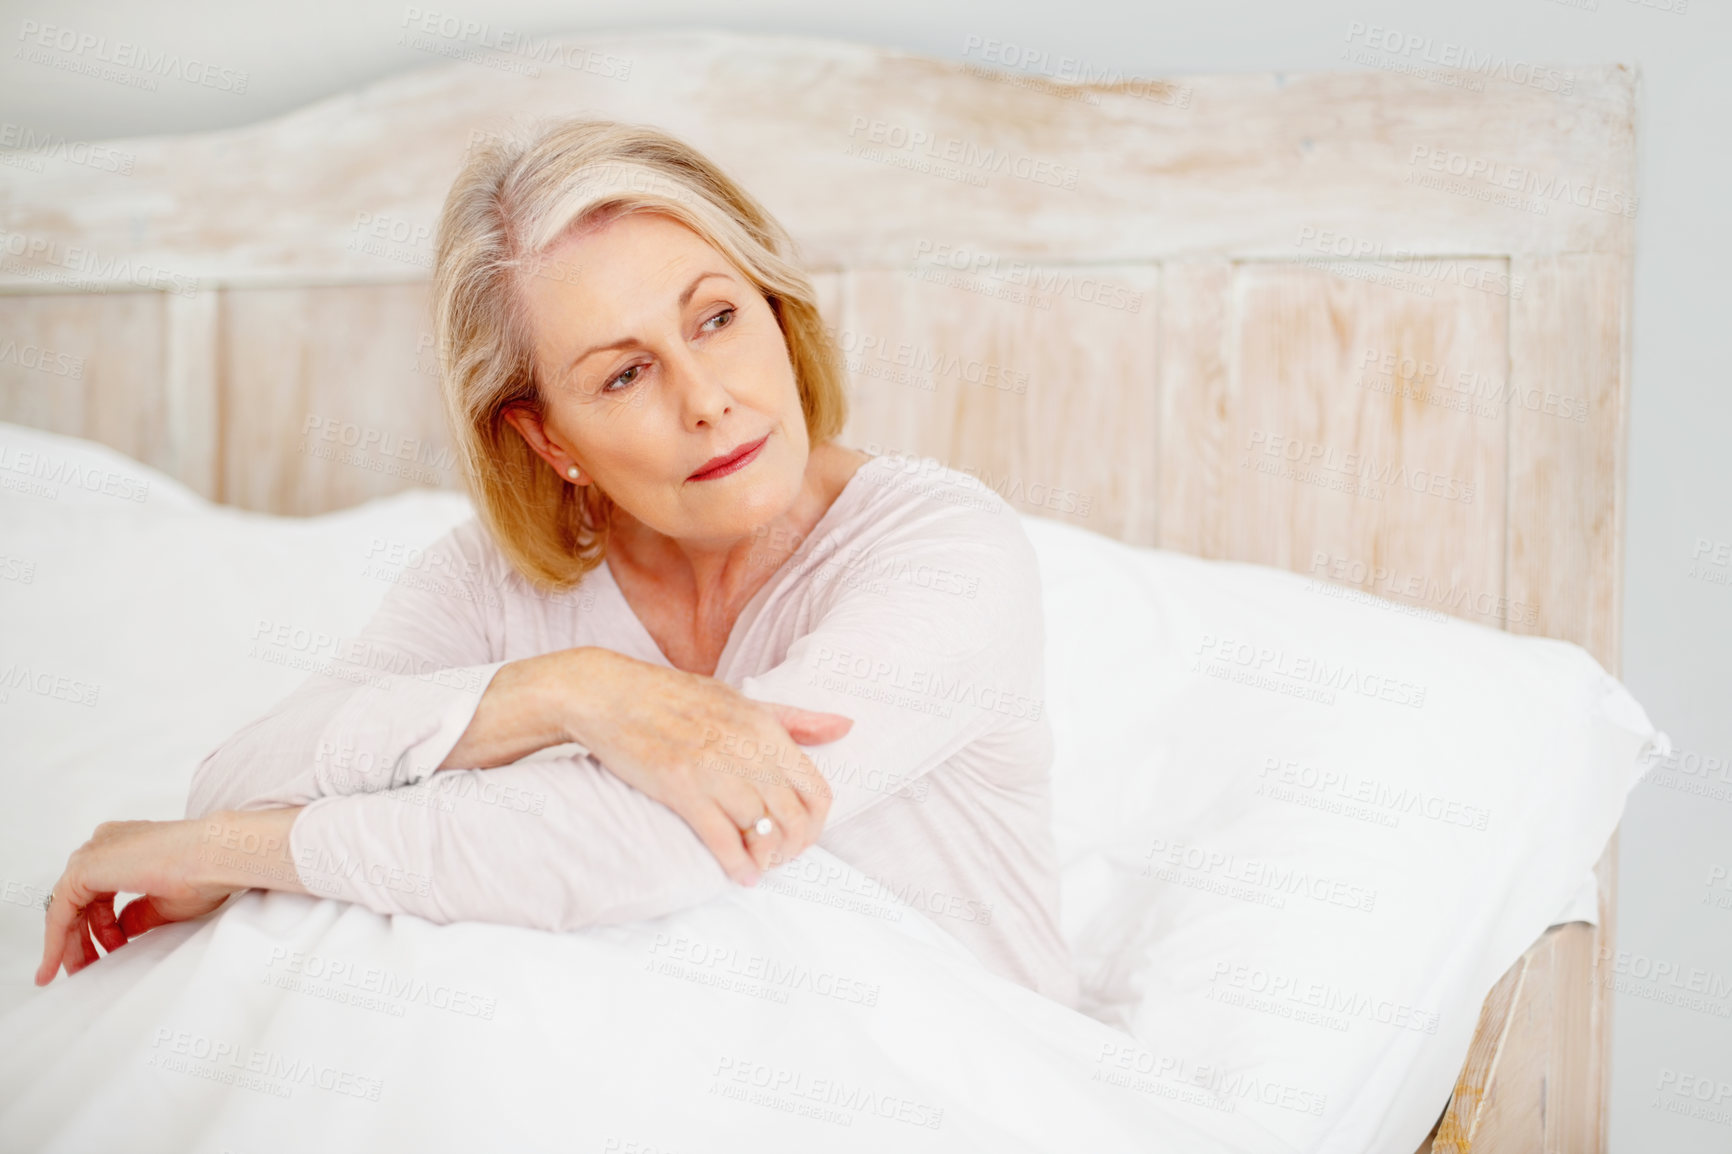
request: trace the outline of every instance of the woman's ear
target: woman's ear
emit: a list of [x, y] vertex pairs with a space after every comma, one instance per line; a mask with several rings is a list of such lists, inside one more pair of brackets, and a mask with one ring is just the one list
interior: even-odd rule
[[563, 477], [572, 463], [560, 448], [549, 439], [539, 413], [529, 405], [514, 404], [504, 409], [501, 414], [538, 456]]

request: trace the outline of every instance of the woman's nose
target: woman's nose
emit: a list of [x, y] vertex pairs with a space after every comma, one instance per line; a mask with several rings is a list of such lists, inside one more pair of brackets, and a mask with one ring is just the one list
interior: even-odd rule
[[687, 427], [701, 422], [713, 423], [728, 411], [733, 399], [720, 373], [701, 356], [689, 348], [680, 348], [665, 360], [668, 383], [677, 398]]

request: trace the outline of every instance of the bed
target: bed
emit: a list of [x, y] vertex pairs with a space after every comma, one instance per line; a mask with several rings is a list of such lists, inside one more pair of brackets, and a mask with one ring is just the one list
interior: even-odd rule
[[[1286, 569], [1433, 612], [1577, 644], [1618, 673], [1638, 77], [1622, 64], [1547, 70], [1567, 83], [1519, 83], [1507, 76], [1409, 75], [1395, 56], [1368, 70], [1066, 83], [1019, 71], [831, 41], [709, 33], [588, 37], [485, 52], [435, 23], [403, 32], [430, 64], [253, 127], [110, 143], [110, 163], [15, 165], [6, 172], [0, 323], [16, 352], [0, 362], [0, 420], [104, 442], [217, 503], [270, 514], [313, 516], [418, 487], [461, 489], [437, 401], [426, 288], [437, 207], [467, 146], [515, 118], [582, 112], [656, 124], [689, 140], [741, 178], [791, 230], [819, 287], [855, 383], [847, 442], [874, 452], [929, 456], [978, 478], [1017, 508], [1139, 545]], [[1594, 963], [1612, 950], [1616, 924], [1616, 838], [1598, 862], [1597, 911], [1542, 935], [1486, 996], [1466, 1062], [1421, 1151], [1604, 1149], [1611, 995]]]

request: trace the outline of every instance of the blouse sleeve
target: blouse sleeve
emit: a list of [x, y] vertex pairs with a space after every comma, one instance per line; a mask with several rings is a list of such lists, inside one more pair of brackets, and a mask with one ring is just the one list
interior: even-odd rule
[[[289, 849], [308, 891], [361, 904], [380, 913], [409, 913], [440, 923], [472, 919], [558, 930], [655, 916], [704, 901], [731, 883], [698, 835], [672, 810], [621, 781], [586, 753], [580, 756], [535, 756], [501, 768], [441, 770], [426, 780], [316, 798], [306, 805], [291, 829]], [[909, 524], [845, 565], [868, 565], [887, 575], [882, 581], [835, 581], [811, 630], [794, 640], [781, 664], [739, 685], [746, 697], [844, 713], [856, 723], [838, 742], [803, 748], [831, 784], [835, 796], [826, 828], [832, 829], [885, 800], [996, 727], [1039, 720], [1040, 597], [1033, 552], [1012, 509], [1002, 505], [1003, 524], [989, 524], [980, 516]], [[429, 758], [439, 742], [423, 741]], [[805, 579], [829, 580], [820, 569]]]
[[324, 797], [306, 806], [290, 828], [290, 849], [298, 876], [310, 892], [359, 904], [382, 914], [409, 913], [437, 923], [481, 920], [558, 931], [655, 916], [708, 900], [731, 882], [710, 851], [677, 813], [625, 783], [585, 754], [528, 759], [493, 769], [442, 770], [420, 785], [366, 794]]
[[845, 587], [814, 630], [793, 640], [782, 662], [761, 675], [744, 678], [739, 689], [748, 697], [841, 714], [855, 722], [840, 740], [802, 749], [833, 787], [827, 828], [846, 823], [899, 793], [924, 789], [921, 778], [965, 747], [995, 732], [1038, 725], [1044, 708], [1044, 619], [1037, 558], [1014, 508], [995, 498], [987, 508], [916, 507], [920, 515], [860, 552], [816, 561], [815, 575]]
[[302, 806], [321, 796], [389, 790], [423, 780], [438, 767], [467, 727], [489, 682], [502, 665], [488, 629], [486, 609], [500, 592], [489, 576], [475, 522], [453, 530], [426, 550], [426, 562], [390, 588], [370, 622], [355, 637], [333, 637], [260, 619], [252, 643], [259, 650], [305, 653], [319, 664], [295, 691], [206, 756], [194, 772], [185, 816], [199, 817], [214, 811]]

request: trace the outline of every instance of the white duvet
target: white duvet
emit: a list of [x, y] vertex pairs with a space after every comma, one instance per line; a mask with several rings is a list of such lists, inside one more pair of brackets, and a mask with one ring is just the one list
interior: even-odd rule
[[[206, 919], [157, 930], [42, 991], [28, 981], [41, 948], [40, 896], [100, 820], [180, 817], [191, 770], [203, 754], [297, 684], [303, 672], [248, 657], [247, 636], [261, 617], [353, 633], [393, 579], [413, 578], [414, 549], [468, 514], [460, 497], [419, 492], [299, 523], [216, 508], [126, 458], [81, 441], [0, 425], [0, 486], [0, 767], [9, 797], [0, 825], [0, 1151], [570, 1150], [623, 1152], [924, 1150], [1386, 1153], [1415, 1147], [1442, 1107], [1489, 986], [1579, 892], [1645, 760], [1664, 745], [1632, 699], [1579, 649], [1324, 595], [1293, 574], [1192, 561], [1028, 517], [1047, 591], [1049, 704], [1060, 749], [1054, 784], [1068, 938], [1076, 951], [1086, 1013], [1067, 1010], [989, 972], [952, 938], [817, 847], [753, 889], [650, 922], [565, 934], [480, 924], [441, 926], [305, 896], [249, 891]], [[1234, 673], [1242, 652], [1338, 656], [1426, 698], [1422, 710], [1364, 691], [1266, 692], [1296, 665], [1261, 660], [1260, 682]], [[1372, 788], [1348, 803], [1316, 788], [1323, 772]]]
[[816, 847], [788, 868], [811, 880], [730, 896], [656, 921], [564, 934], [479, 924], [438, 925], [299, 895], [250, 891], [210, 919], [157, 930], [33, 999], [9, 1018], [0, 1069], [0, 1145], [9, 1151], [303, 1152], [316, 1150], [705, 1151], [1288, 1151], [1240, 1105], [1264, 1090], [1253, 1075], [1228, 1080], [1168, 1063], [1127, 1036], [994, 976], [911, 908], [857, 913], [860, 876]]

